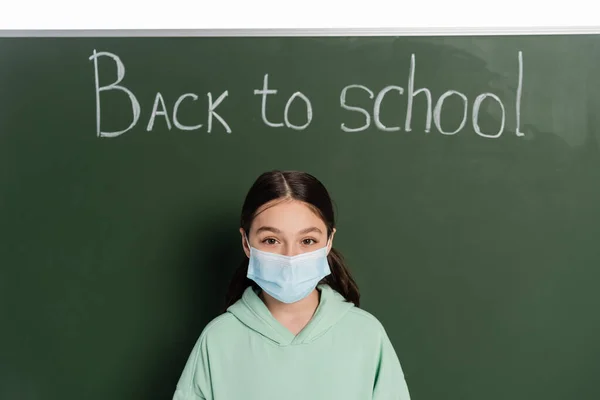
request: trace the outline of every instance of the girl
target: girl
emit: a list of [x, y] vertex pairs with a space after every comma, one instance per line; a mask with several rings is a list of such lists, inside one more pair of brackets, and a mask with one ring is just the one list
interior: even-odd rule
[[314, 177], [306, 173], [273, 171], [261, 175], [250, 189], [242, 208], [240, 234], [245, 256], [229, 287], [226, 311], [208, 324], [201, 334], [186, 364], [176, 388], [173, 400], [410, 400], [402, 368], [385, 330], [375, 317], [359, 308], [359, 291], [340, 254], [332, 246], [336, 230], [332, 203], [326, 188]]

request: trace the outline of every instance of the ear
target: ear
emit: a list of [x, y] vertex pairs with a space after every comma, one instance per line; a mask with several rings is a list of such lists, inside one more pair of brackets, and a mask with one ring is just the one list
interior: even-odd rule
[[246, 239], [246, 234], [243, 228], [239, 228], [241, 229], [239, 230], [241, 235], [242, 245], [244, 252], [249, 259], [250, 256], [250, 251], [249, 244]]
[[333, 242], [334, 236], [336, 232], [336, 230], [334, 227], [333, 229], [329, 239], [328, 247], [327, 251], [327, 255], [329, 255], [330, 252], [333, 247]]

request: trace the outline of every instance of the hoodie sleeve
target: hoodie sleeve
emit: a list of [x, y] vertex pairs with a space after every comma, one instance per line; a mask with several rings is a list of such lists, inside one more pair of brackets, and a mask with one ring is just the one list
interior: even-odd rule
[[201, 335], [193, 349], [189, 357], [178, 382], [174, 393], [173, 400], [213, 400], [211, 389], [209, 364], [208, 359], [208, 354], [205, 335]]
[[381, 340], [379, 357], [375, 379], [372, 400], [410, 400], [410, 396], [401, 365], [393, 346], [384, 330], [383, 329]]

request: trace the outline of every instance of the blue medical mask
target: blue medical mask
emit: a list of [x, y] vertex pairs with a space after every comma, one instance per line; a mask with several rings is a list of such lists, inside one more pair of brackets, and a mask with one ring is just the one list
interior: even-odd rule
[[250, 256], [247, 277], [257, 283], [267, 294], [284, 303], [294, 303], [307, 297], [316, 287], [319, 281], [331, 273], [329, 264], [327, 260], [327, 246], [314, 251], [293, 256], [286, 256], [262, 251], [250, 246], [247, 238], [246, 238], [250, 251]]

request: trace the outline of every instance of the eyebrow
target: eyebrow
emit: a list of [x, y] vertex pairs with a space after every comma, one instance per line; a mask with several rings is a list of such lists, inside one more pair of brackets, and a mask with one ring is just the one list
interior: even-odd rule
[[263, 226], [259, 228], [258, 228], [256, 232], [257, 234], [265, 231], [269, 231], [278, 234], [282, 233], [281, 232], [279, 229], [272, 227], [267, 226]]
[[299, 232], [299, 234], [306, 234], [312, 232], [322, 233], [322, 232], [319, 228], [315, 227], [311, 227], [304, 229]]
[[[278, 234], [282, 234], [281, 230], [278, 229], [273, 227], [267, 226], [263, 226], [259, 228], [258, 228], [256, 232], [257, 234], [263, 232], [269, 231]], [[315, 227], [310, 227], [299, 231], [299, 234], [306, 234], [312, 232], [322, 233], [322, 232], [319, 228]]]

